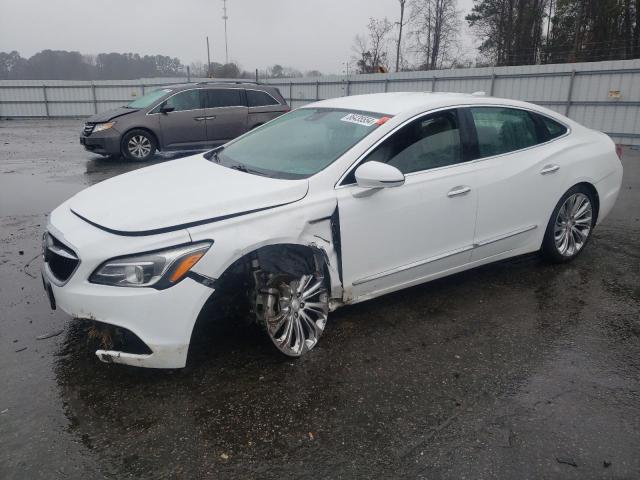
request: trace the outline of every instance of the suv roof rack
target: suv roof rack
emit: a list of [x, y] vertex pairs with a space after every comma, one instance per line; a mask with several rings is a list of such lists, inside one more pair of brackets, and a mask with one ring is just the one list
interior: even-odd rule
[[214, 84], [254, 84], [258, 86], [259, 82], [251, 81], [232, 81], [216, 80], [212, 80], [210, 81], [206, 81], [196, 82], [197, 85]]

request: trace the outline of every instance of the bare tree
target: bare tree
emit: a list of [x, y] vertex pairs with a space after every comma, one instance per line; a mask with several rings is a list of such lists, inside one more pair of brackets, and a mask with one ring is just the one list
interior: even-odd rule
[[393, 29], [393, 25], [386, 17], [382, 19], [377, 19], [371, 18], [368, 25], [368, 36], [357, 35], [354, 40], [353, 50], [357, 55], [355, 59], [359, 67], [360, 73], [375, 73], [384, 70], [388, 70], [388, 50], [389, 36]]
[[458, 37], [460, 25], [460, 13], [457, 9], [457, 0], [411, 0], [411, 14], [413, 49], [418, 57], [420, 63], [420, 67], [429, 70], [442, 68], [444, 63], [453, 61], [452, 55], [458, 46]]

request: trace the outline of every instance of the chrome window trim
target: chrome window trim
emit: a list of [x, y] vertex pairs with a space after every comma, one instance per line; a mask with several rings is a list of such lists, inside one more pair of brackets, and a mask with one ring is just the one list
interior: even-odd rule
[[276, 103], [276, 104], [257, 106], [248, 106], [248, 98], [247, 101], [247, 107], [250, 108], [261, 108], [275, 106], [284, 106], [284, 105], [268, 92], [264, 90], [260, 90], [252, 88], [245, 88], [245, 91], [254, 91], [264, 93], [272, 98]]
[[[161, 112], [150, 113], [163, 103], [167, 101], [174, 96], [184, 92], [196, 90], [204, 91], [211, 90], [223, 90], [221, 89], [230, 90], [247, 90], [240, 87], [221, 87], [217, 88], [197, 87], [177, 91], [162, 100], [151, 108], [145, 115], [157, 115], [163, 113]], [[236, 108], [240, 107], [247, 108], [247, 105], [228, 106], [220, 107], [206, 107], [206, 101], [205, 106], [196, 109], [182, 110], [176, 111], [176, 113], [182, 112], [186, 112], [202, 110], [208, 109], [231, 108]], [[167, 113], [173, 113], [172, 111]]]
[[567, 130], [563, 135], [528, 147], [487, 157], [483, 157], [450, 165], [408, 173], [405, 177], [414, 175], [443, 170], [443, 169], [473, 164], [483, 161], [521, 152], [549, 144], [565, 137], [572, 133], [571, 127], [566, 123], [534, 109], [528, 108], [521, 106], [494, 104], [470, 104], [450, 105], [419, 113], [408, 119], [385, 135], [371, 146], [342, 174], [334, 185], [334, 189], [338, 189], [355, 186], [358, 184], [342, 184], [345, 178], [350, 174], [352, 170], [356, 169], [369, 154], [383, 142], [402, 128], [415, 120], [431, 114], [453, 109], [480, 107], [509, 108], [522, 110], [540, 115], [548, 118], [564, 126]]

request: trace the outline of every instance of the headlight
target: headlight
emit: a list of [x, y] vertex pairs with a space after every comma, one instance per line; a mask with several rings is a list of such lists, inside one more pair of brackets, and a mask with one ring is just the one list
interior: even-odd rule
[[112, 128], [115, 124], [117, 122], [107, 122], [105, 123], [101, 123], [95, 124], [93, 131], [93, 133], [103, 131]]
[[89, 278], [90, 282], [100, 284], [125, 287], [150, 287], [158, 289], [165, 289], [181, 281], [195, 264], [201, 259], [211, 246], [213, 242], [202, 242], [200, 243], [187, 245], [159, 251], [111, 259], [101, 265]]

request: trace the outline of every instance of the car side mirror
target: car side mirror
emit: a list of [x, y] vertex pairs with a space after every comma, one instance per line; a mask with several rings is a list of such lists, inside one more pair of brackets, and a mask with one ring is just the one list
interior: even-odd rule
[[166, 114], [175, 110], [175, 107], [172, 107], [165, 104], [163, 104], [160, 109], [160, 112], [164, 114]]
[[374, 161], [370, 161], [362, 164], [356, 169], [355, 174], [357, 185], [363, 188], [374, 189], [396, 187], [403, 185], [405, 181], [405, 176], [400, 170], [395, 167], [385, 163]]

